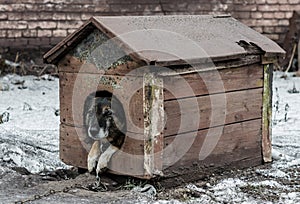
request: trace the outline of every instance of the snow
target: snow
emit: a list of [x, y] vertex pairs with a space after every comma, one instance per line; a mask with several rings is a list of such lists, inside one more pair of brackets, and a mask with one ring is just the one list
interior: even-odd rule
[[[58, 84], [59, 82], [57, 78], [51, 78], [51, 80], [45, 80], [32, 76], [28, 76], [20, 77], [16, 75], [8, 75], [0, 79], [0, 84], [5, 84], [9, 86], [9, 90], [0, 92], [0, 114], [5, 113], [9, 113], [9, 120], [0, 125], [0, 162], [5, 166], [15, 166], [24, 167], [32, 173], [36, 173], [45, 170], [52, 170], [59, 168], [66, 167], [59, 159], [58, 153], [59, 121], [59, 117], [55, 115], [55, 111], [59, 108], [59, 99]], [[17, 83], [24, 81], [23, 85]]]
[[[205, 187], [200, 187], [195, 184], [189, 184], [183, 188], [185, 189], [199, 192], [201, 196], [197, 198], [191, 198], [183, 201], [174, 199], [168, 200], [155, 200], [151, 203], [161, 204], [200, 203], [300, 203], [299, 181], [300, 155], [300, 93], [289, 93], [294, 87], [300, 91], [300, 78], [294, 77], [289, 73], [287, 79], [281, 78], [283, 72], [275, 72], [273, 86], [273, 117], [272, 138], [273, 150], [272, 154], [274, 161], [269, 167], [259, 167], [254, 173], [264, 179], [258, 179], [254, 176], [248, 175], [240, 177], [234, 176], [225, 178], [213, 183], [207, 183]], [[0, 78], [0, 99], [0, 115], [4, 113], [5, 118], [4, 123], [0, 124], [0, 176], [5, 173], [12, 173], [11, 166], [25, 167], [29, 172], [36, 173], [45, 170], [51, 170], [59, 168], [69, 168], [59, 160], [59, 118], [56, 114], [59, 108], [59, 104], [58, 79], [45, 76], [45, 80], [32, 76], [28, 76], [20, 77], [13, 74]], [[263, 197], [266, 193], [278, 196], [278, 200], [273, 201]], [[299, 182], [294, 185], [285, 184], [283, 181], [291, 181], [296, 178]], [[258, 193], [259, 196], [255, 196], [244, 189]], [[140, 203], [148, 203], [148, 201], [142, 199]], [[25, 81], [23, 84], [19, 82]]]

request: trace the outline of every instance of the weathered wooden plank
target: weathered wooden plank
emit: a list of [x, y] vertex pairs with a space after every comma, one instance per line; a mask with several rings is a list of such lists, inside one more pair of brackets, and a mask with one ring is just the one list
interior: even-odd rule
[[97, 69], [97, 68], [94, 64], [86, 62], [86, 61], [78, 59], [78, 58], [69, 54], [68, 54], [59, 62], [58, 66], [59, 72], [78, 73], [85, 73], [107, 75], [111, 75], [122, 76], [130, 73], [130, 71], [145, 65], [136, 62], [134, 61], [129, 61], [122, 63], [118, 65], [115, 65], [106, 69]]
[[299, 69], [300, 65], [300, 41], [299, 39], [297, 48], [298, 54], [298, 70], [296, 74], [297, 77], [300, 77], [300, 67]]
[[83, 126], [83, 111], [85, 100], [89, 95], [98, 91], [107, 91], [111, 93], [115, 96], [122, 102], [126, 117], [127, 130], [133, 132], [142, 133], [144, 125], [143, 122], [143, 94], [142, 87], [130, 87], [136, 84], [142, 84], [142, 78], [125, 76], [127, 77], [112, 76], [80, 73], [81, 74], [60, 72], [60, 92], [61, 122], [72, 125], [79, 126]]
[[264, 80], [263, 95], [263, 99], [262, 120], [262, 151], [264, 162], [271, 162], [272, 160], [272, 155], [271, 151], [272, 151], [271, 137], [272, 129], [271, 131], [272, 111], [272, 82], [273, 64], [267, 64], [269, 65], [264, 65]]
[[[109, 164], [108, 169], [116, 174], [125, 175], [129, 175], [143, 177], [144, 173], [143, 163], [144, 155], [144, 135], [127, 132], [125, 140], [121, 150], [116, 153], [112, 158]], [[90, 149], [93, 141], [86, 136], [84, 129], [63, 124], [61, 124], [60, 129], [60, 157], [64, 163], [83, 168], [87, 168], [87, 156]]]
[[[198, 130], [221, 125], [239, 122], [252, 119], [261, 118], [262, 114], [261, 112], [262, 106], [262, 88], [256, 88], [258, 89], [253, 89], [227, 93], [224, 95], [217, 94], [208, 96], [202, 96], [194, 98], [188, 98], [169, 101], [165, 101], [164, 105], [166, 117], [166, 122], [164, 130], [164, 136], [174, 135], [185, 132]], [[196, 119], [197, 115], [201, 117]], [[198, 125], [194, 123], [199, 122]], [[226, 101], [219, 101], [224, 100]]]
[[[83, 130], [82, 128], [77, 128], [62, 124], [60, 126], [60, 140], [59, 144], [60, 148], [60, 157], [63, 162], [69, 165], [70, 165], [83, 168], [87, 168], [87, 157], [89, 148], [91, 148], [92, 142], [93, 141], [87, 140], [85, 141], [84, 137]], [[81, 138], [84, 142], [81, 142]]]
[[[258, 165], [262, 163], [261, 140], [261, 119], [254, 120], [228, 125], [224, 126], [224, 128], [221, 132], [221, 135], [214, 135], [216, 141], [212, 141], [210, 153], [206, 158], [202, 159], [201, 152], [203, 145], [208, 138], [207, 137], [208, 131], [215, 131], [207, 129], [165, 138], [164, 165], [164, 174], [167, 178], [175, 174], [171, 170], [175, 170], [181, 174], [189, 174], [192, 169], [207, 169], [219, 166], [232, 166], [230, 167], [240, 166], [244, 167]], [[189, 141], [190, 146], [184, 147], [182, 146]], [[242, 162], [246, 160], [247, 164]], [[220, 127], [212, 128], [213, 130]], [[243, 163], [242, 165], [238, 164]]]
[[176, 76], [170, 76], [164, 78], [164, 99], [166, 100], [182, 98], [187, 97], [204, 95], [239, 90], [262, 87], [263, 85], [263, 69], [262, 65], [258, 64], [254, 64], [246, 66], [237, 68], [217, 70], [210, 71], [198, 73], [193, 73], [184, 75]]
[[151, 178], [157, 175], [162, 175], [162, 166], [163, 134], [163, 123], [164, 119], [163, 102], [163, 80], [151, 73], [145, 73], [143, 80], [144, 93], [143, 96], [144, 118], [144, 163], [145, 175]]
[[[253, 166], [257, 166], [261, 164], [261, 155], [253, 156], [250, 158], [245, 157], [238, 161], [230, 163], [230, 165], [220, 164], [207, 164], [196, 162], [190, 163], [180, 167], [176, 166], [172, 166], [164, 171], [164, 177], [160, 180], [160, 184], [166, 188], [170, 188], [175, 186], [182, 185], [182, 183], [188, 183], [193, 182], [199, 180], [206, 179], [214, 173], [221, 175], [225, 172], [227, 172], [232, 169], [237, 169], [235, 168], [241, 169]], [[248, 151], [249, 155], [253, 155], [254, 154]], [[255, 151], [257, 150], [252, 150]]]

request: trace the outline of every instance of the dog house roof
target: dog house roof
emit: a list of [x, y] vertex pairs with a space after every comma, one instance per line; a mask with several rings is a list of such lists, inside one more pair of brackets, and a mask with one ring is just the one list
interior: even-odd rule
[[262, 51], [266, 57], [275, 56], [283, 56], [286, 52], [274, 42], [266, 37], [248, 27], [230, 16], [192, 15], [179, 15], [171, 16], [129, 16], [107, 17], [93, 17], [83, 25], [76, 31], [63, 40], [47, 53], [44, 56], [45, 62], [54, 64], [78, 43], [88, 35], [95, 28], [106, 34], [109, 38], [114, 40], [134, 59], [140, 60], [150, 64], [154, 62], [161, 65], [166, 65], [179, 64], [189, 60], [196, 63], [202, 59], [206, 58], [210, 58], [217, 61], [220, 60], [237, 58], [249, 53], [245, 47], [249, 46], [253, 46]]

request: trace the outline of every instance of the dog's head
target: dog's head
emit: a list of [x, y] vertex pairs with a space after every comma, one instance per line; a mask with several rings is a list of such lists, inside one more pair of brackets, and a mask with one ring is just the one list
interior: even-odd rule
[[88, 136], [95, 140], [100, 140], [98, 139], [106, 138], [109, 134], [109, 130], [112, 124], [113, 120], [113, 112], [111, 108], [111, 98], [109, 97], [97, 97], [97, 98], [92, 99], [87, 108], [87, 111], [85, 117], [85, 122], [84, 120], [87, 130], [87, 132]]

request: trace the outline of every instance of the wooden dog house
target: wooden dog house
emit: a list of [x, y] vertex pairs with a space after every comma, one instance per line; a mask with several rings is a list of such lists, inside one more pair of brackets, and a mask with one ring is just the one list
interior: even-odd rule
[[83, 107], [86, 99], [90, 94], [100, 95], [104, 90], [119, 98], [124, 107], [127, 127], [126, 138], [121, 150], [114, 155], [109, 164], [109, 171], [113, 173], [148, 178], [159, 176], [173, 180], [174, 177], [187, 180], [199, 179], [208, 170], [226, 167], [248, 167], [271, 161], [271, 88], [273, 64], [285, 53], [277, 44], [229, 16], [198, 16], [181, 15], [177, 16], [151, 16], [93, 17], [72, 34], [67, 37], [44, 56], [45, 62], [58, 65], [60, 82], [60, 109], [61, 113], [60, 138], [60, 157], [66, 164], [86, 168], [87, 155], [92, 142], [85, 135], [83, 120]]

